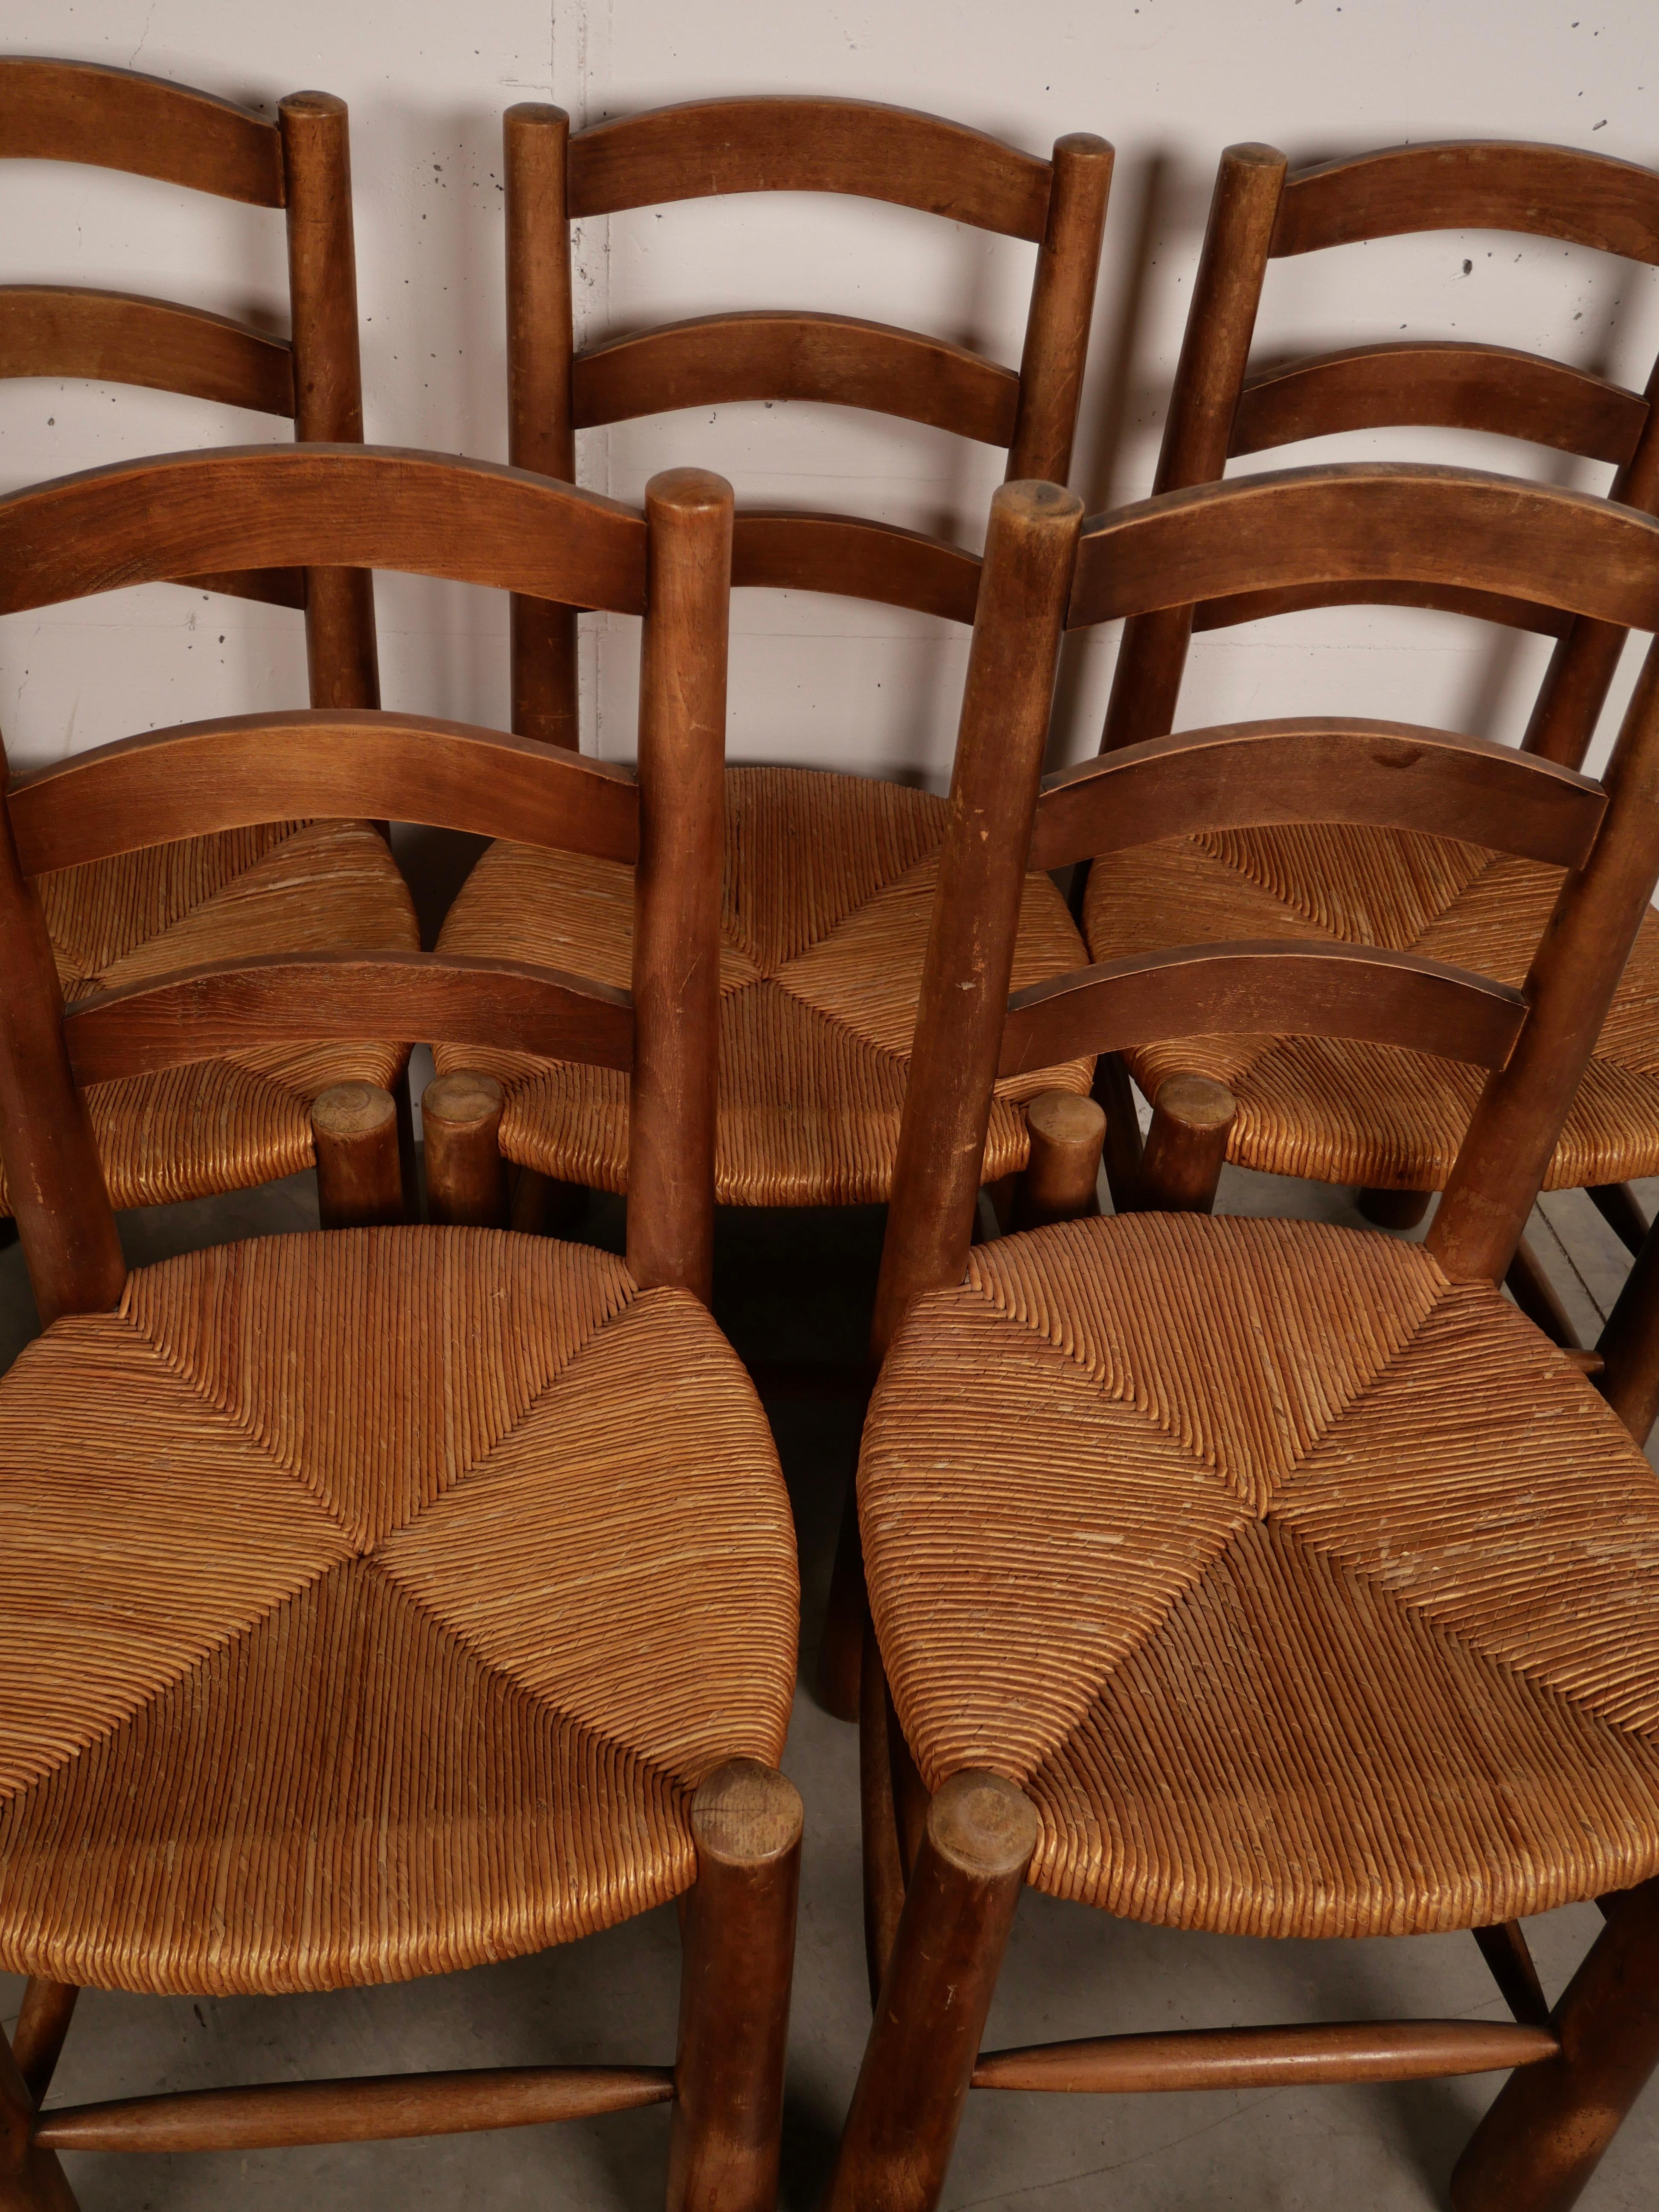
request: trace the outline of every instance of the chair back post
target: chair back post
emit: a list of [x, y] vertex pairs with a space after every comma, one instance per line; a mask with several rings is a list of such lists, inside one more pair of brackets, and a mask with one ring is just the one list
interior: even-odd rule
[[[502, 123], [506, 210], [509, 460], [515, 465], [572, 483], [576, 473], [571, 386], [574, 346], [568, 216], [568, 115], [550, 104], [520, 103], [507, 108]], [[580, 744], [576, 611], [555, 603], [516, 594], [511, 602], [512, 727], [514, 733], [576, 750]]]
[[[279, 103], [289, 277], [295, 439], [322, 443], [362, 443], [364, 428], [347, 106], [331, 94], [307, 90]], [[372, 575], [367, 570], [322, 569], [307, 571], [306, 620], [311, 702], [317, 708], [374, 708], [380, 698]]]
[[1054, 676], [1082, 520], [1081, 500], [1052, 483], [1005, 483], [994, 496], [902, 1122], [872, 1325], [872, 1355], [878, 1364], [910, 1300], [923, 1291], [960, 1282], [967, 1262], [1012, 967], [1015, 938], [1048, 729]]
[[[1286, 155], [1265, 144], [1243, 143], [1226, 148], [1221, 157], [1171, 395], [1153, 493], [1157, 494], [1220, 479], [1224, 475], [1288, 165]], [[1169, 733], [1172, 727], [1192, 632], [1194, 607], [1189, 604], [1134, 617], [1126, 623], [1100, 747], [1103, 752]]]
[[73, 1077], [64, 1033], [61, 988], [42, 910], [22, 871], [3, 799], [7, 780], [3, 750], [0, 749], [0, 956], [7, 979], [0, 997], [0, 1156], [41, 1323], [46, 1328], [64, 1313], [112, 1311], [119, 1303], [127, 1273], [85, 1103]]
[[647, 586], [641, 656], [638, 763], [641, 813], [632, 957], [635, 1054], [630, 1097], [627, 1226], [627, 1264], [641, 1286], [684, 1285], [708, 1304], [712, 1297], [725, 735], [733, 496], [730, 484], [706, 470], [680, 469], [660, 473], [647, 485]]
[[1114, 161], [1114, 148], [1093, 133], [1064, 135], [1054, 144], [1049, 203], [1037, 259], [1020, 369], [1019, 398], [1006, 480], [1043, 479], [1064, 484], [1069, 477]]
[[1605, 780], [1609, 801], [1601, 830], [1583, 868], [1569, 874], [1534, 956], [1525, 988], [1528, 1015], [1506, 1063], [1487, 1079], [1425, 1241], [1453, 1279], [1502, 1279], [1512, 1259], [1659, 876], [1659, 642], [1650, 648]]

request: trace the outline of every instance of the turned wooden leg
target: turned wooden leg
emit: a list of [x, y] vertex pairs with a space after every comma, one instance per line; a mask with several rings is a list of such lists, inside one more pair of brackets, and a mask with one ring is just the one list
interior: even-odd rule
[[817, 1686], [819, 1704], [834, 1717], [851, 1723], [859, 1717], [861, 1650], [868, 1608], [857, 1513], [856, 1471], [849, 1475], [830, 1589], [818, 1662]]
[[500, 1151], [499, 1133], [505, 1099], [501, 1084], [490, 1076], [459, 1072], [439, 1077], [426, 1088], [422, 1103], [429, 1219], [446, 1225], [506, 1227], [508, 1221], [507, 1164]]
[[1238, 1111], [1233, 1095], [1224, 1085], [1200, 1076], [1179, 1075], [1169, 1078], [1159, 1086], [1141, 1164], [1137, 1210], [1209, 1212], [1212, 1209], [1229, 1134]]
[[922, 1848], [908, 1890], [893, 1953], [836, 2161], [823, 2212], [932, 2212], [941, 2194], [1012, 1918], [1039, 1832], [1036, 1810], [1018, 1787], [993, 1773], [962, 1773], [945, 1782], [933, 1797]]
[[775, 2212], [778, 2184], [787, 2024], [794, 1949], [803, 1808], [799, 1793], [784, 1776], [753, 1760], [737, 1760], [708, 1776], [692, 1799], [691, 1824], [698, 1856], [698, 1876], [682, 1922], [684, 1960], [667, 2201], [670, 2212]]
[[43, 2101], [64, 2044], [79, 1992], [77, 1986], [32, 1976], [27, 1983], [17, 2025], [11, 2039], [11, 2049], [20, 2073], [33, 2103], [38, 2108]]
[[1098, 1212], [1097, 1179], [1107, 1128], [1106, 1113], [1095, 1100], [1058, 1090], [1042, 1092], [1027, 1103], [1026, 1115], [1030, 1146], [1028, 1165], [1018, 1178], [1012, 1212], [1012, 1226], [1019, 1231], [1095, 1215]]
[[1638, 1445], [1643, 1448], [1659, 1413], [1659, 1231], [1650, 1231], [1644, 1241], [1597, 1343], [1604, 1364], [1596, 1385]]
[[35, 2114], [35, 2104], [26, 2085], [10, 2044], [0, 2034], [0, 2212], [77, 2212], [76, 2202], [54, 2154], [33, 2148], [29, 2135]]
[[325, 1230], [396, 1224], [404, 1219], [403, 1170], [399, 1148], [397, 1108], [392, 1093], [366, 1082], [347, 1082], [324, 1090], [313, 1103], [312, 1118], [320, 1224]]
[[1395, 1232], [1407, 1232], [1422, 1224], [1434, 1199], [1431, 1192], [1366, 1188], [1357, 1192], [1356, 1205], [1363, 1217], [1377, 1227]]
[[1115, 1053], [1098, 1056], [1091, 1094], [1106, 1115], [1103, 1160], [1115, 1210], [1121, 1214], [1135, 1209], [1143, 1146], [1130, 1076], [1121, 1055]]
[[1560, 2057], [1513, 2073], [1473, 2135], [1452, 2175], [1451, 2200], [1455, 2212], [1565, 2212], [1578, 2198], [1659, 2060], [1659, 1878], [1627, 1893], [1559, 2002], [1552, 2019], [1563, 2044]]
[[866, 1966], [872, 2009], [878, 2000], [896, 1940], [905, 1892], [890, 1746], [890, 1708], [887, 1686], [872, 1624], [866, 1619], [860, 1682], [861, 1857]]

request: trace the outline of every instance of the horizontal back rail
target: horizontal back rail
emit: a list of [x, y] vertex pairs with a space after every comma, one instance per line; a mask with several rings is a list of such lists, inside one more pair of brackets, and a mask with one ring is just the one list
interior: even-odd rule
[[207, 312], [152, 298], [64, 286], [0, 286], [0, 378], [79, 378], [161, 390], [291, 419], [295, 412], [293, 363], [288, 343]]
[[572, 372], [572, 420], [578, 429], [669, 411], [753, 400], [814, 401], [859, 408], [917, 422], [1004, 447], [1012, 440], [1019, 397], [1018, 374], [946, 341], [855, 318], [782, 310], [710, 315], [623, 337], [575, 357]]
[[63, 479], [0, 499], [0, 612], [13, 612], [189, 572], [276, 568], [389, 568], [506, 589], [562, 603], [639, 615], [644, 611], [646, 533], [641, 516], [602, 496], [510, 468], [392, 448], [316, 444], [230, 448], [141, 460]]
[[1356, 605], [1408, 606], [1453, 614], [1552, 637], [1565, 636], [1577, 619], [1571, 612], [1522, 599], [1445, 584], [1421, 583], [1407, 580], [1358, 585], [1313, 583], [1232, 594], [1202, 602], [1194, 611], [1192, 627], [1196, 631], [1208, 631], [1324, 607]]
[[1504, 1065], [1526, 1014], [1522, 993], [1491, 979], [1409, 954], [1354, 945], [1279, 940], [1240, 941], [1172, 949], [1085, 968], [1014, 994], [1009, 1000], [998, 1073], [1003, 1079], [1091, 1054], [1120, 1051], [1186, 1036], [1249, 1034], [1313, 1035], [1395, 1046], [1492, 1068]]
[[71, 1066], [80, 1085], [115, 1080], [262, 1047], [332, 1039], [481, 1046], [628, 1071], [632, 1066], [634, 1018], [629, 994], [602, 983], [522, 963], [427, 953], [356, 953], [234, 960], [205, 964], [82, 1000], [65, 1011], [64, 1029]]
[[1498, 434], [1623, 466], [1635, 453], [1649, 411], [1644, 398], [1601, 377], [1555, 361], [1502, 346], [1450, 342], [1398, 342], [1348, 349], [1290, 362], [1252, 375], [1241, 393], [1228, 448], [1230, 459], [1328, 434], [1382, 427], [1449, 427]]
[[33, 57], [0, 56], [0, 156], [76, 162], [139, 174], [223, 198], [276, 209], [284, 204], [284, 173], [279, 128], [227, 101], [155, 77], [100, 64]]
[[1050, 186], [1050, 164], [975, 130], [926, 113], [878, 103], [808, 96], [760, 96], [690, 102], [592, 126], [571, 137], [568, 158], [569, 211], [574, 219], [697, 198], [778, 191], [848, 194], [894, 203], [1036, 243], [1042, 238]]
[[1466, 840], [1495, 850], [1564, 867], [1579, 866], [1588, 856], [1605, 811], [1606, 793], [1588, 778], [1487, 739], [1376, 720], [1308, 718], [1224, 726], [1146, 741], [1048, 777], [1039, 800], [1030, 865], [1046, 870], [1169, 838], [1209, 831], [1316, 821], [1392, 828]]
[[305, 816], [394, 819], [581, 851], [631, 865], [638, 850], [639, 790], [627, 769], [487, 729], [390, 712], [313, 710], [214, 720], [141, 734], [86, 752], [15, 781], [7, 801], [22, 869], [30, 875], [70, 867], [190, 836]]
[[1650, 632], [1659, 626], [1659, 522], [1605, 500], [1492, 475], [1404, 464], [1352, 464], [1275, 472], [1171, 492], [1089, 522], [1079, 548], [1067, 626], [1073, 628], [1240, 592], [1305, 586], [1407, 582], [1493, 592]]
[[819, 514], [738, 513], [734, 526], [732, 586], [791, 589], [848, 596], [971, 623], [975, 615], [981, 564], [978, 555], [915, 532], [874, 521]]
[[271, 568], [228, 572], [209, 572], [171, 580], [185, 587], [304, 611], [307, 597], [305, 571]]
[[1281, 193], [1270, 251], [1277, 258], [1374, 238], [1438, 229], [1510, 231], [1546, 236], [1659, 264], [1659, 175], [1634, 163], [1571, 148], [1525, 142], [1445, 142], [1397, 148], [1328, 163], [1290, 175]]

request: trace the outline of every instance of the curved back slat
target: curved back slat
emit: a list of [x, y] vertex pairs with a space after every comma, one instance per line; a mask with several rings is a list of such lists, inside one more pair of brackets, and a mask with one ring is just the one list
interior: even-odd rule
[[1527, 1012], [1522, 993], [1487, 978], [1413, 955], [1358, 945], [1338, 946], [1279, 939], [1182, 947], [1082, 969], [1014, 994], [1009, 1001], [998, 1074], [1006, 1078], [1091, 1053], [1109, 1052], [1182, 1036], [1260, 1033], [1338, 1037], [1403, 1048], [1494, 1069], [1504, 1065]]
[[0, 286], [0, 378], [79, 378], [163, 390], [291, 419], [295, 411], [293, 364], [289, 343], [207, 312], [147, 297], [64, 286]]
[[1302, 719], [1224, 726], [1146, 742], [1051, 775], [1039, 800], [1031, 848], [1031, 866], [1046, 870], [1188, 834], [1312, 821], [1375, 825], [1456, 839], [1564, 868], [1580, 866], [1591, 848], [1605, 809], [1605, 793], [1592, 781], [1488, 740], [1414, 726], [1366, 720]]
[[803, 513], [775, 514], [749, 511], [735, 518], [732, 583], [736, 586], [797, 589], [856, 598], [972, 623], [981, 572], [980, 556], [939, 540], [894, 526], [833, 515]]
[[501, 588], [569, 604], [637, 614], [645, 609], [645, 526], [639, 514], [601, 496], [510, 469], [391, 448], [298, 444], [289, 447], [240, 447], [147, 459], [75, 477], [0, 499], [0, 611], [14, 612], [188, 572], [275, 568], [394, 568]]
[[1401, 342], [1358, 347], [1297, 360], [1250, 377], [1241, 393], [1228, 451], [1233, 458], [1328, 434], [1382, 427], [1443, 427], [1496, 433], [1622, 466], [1633, 457], [1649, 411], [1644, 398], [1587, 372], [1507, 347], [1469, 343]]
[[755, 399], [816, 401], [865, 409], [925, 423], [992, 445], [1008, 446], [1013, 434], [1021, 383], [1018, 374], [948, 342], [854, 318], [791, 312], [759, 312], [704, 317], [623, 338], [574, 357], [571, 405], [575, 428], [589, 428], [653, 414]]
[[29, 876], [80, 865], [196, 835], [303, 817], [391, 818], [574, 850], [632, 865], [638, 854], [639, 797], [633, 775], [611, 763], [548, 753], [531, 741], [466, 725], [382, 711], [340, 714], [319, 710], [225, 719], [143, 734], [79, 755], [15, 782], [8, 800], [21, 866]]
[[902, 204], [987, 230], [1034, 241], [1043, 236], [1051, 166], [984, 134], [926, 113], [873, 102], [809, 96], [755, 96], [685, 103], [593, 126], [572, 135], [569, 149], [569, 213], [576, 218], [697, 198], [770, 191], [837, 192]]
[[1068, 628], [1254, 590], [1407, 582], [1492, 592], [1639, 629], [1659, 629], [1659, 521], [1603, 500], [1501, 477], [1412, 465], [1354, 464], [1279, 472], [1171, 493], [1090, 522], [1079, 547]]
[[64, 1014], [64, 1031], [75, 1077], [81, 1085], [110, 1081], [254, 1048], [318, 1040], [489, 1043], [499, 1048], [626, 1070], [632, 1061], [634, 1017], [629, 994], [596, 982], [518, 963], [426, 953], [341, 953], [213, 963], [80, 1000]]
[[1571, 629], [1576, 617], [1562, 610], [1498, 594], [1443, 584], [1395, 580], [1356, 585], [1313, 583], [1228, 595], [1202, 603], [1193, 610], [1192, 629], [1207, 631], [1321, 608], [1356, 605], [1407, 606], [1461, 616], [1541, 635], [1560, 638]]
[[183, 587], [305, 611], [307, 604], [307, 579], [304, 572], [271, 568], [231, 572], [205, 572], [174, 579]]
[[284, 173], [278, 127], [216, 97], [139, 73], [93, 64], [31, 57], [0, 56], [0, 156], [69, 161], [136, 173], [231, 199], [276, 209], [284, 204]]
[[1659, 264], [1659, 175], [1633, 163], [1567, 147], [1523, 142], [1448, 142], [1396, 148], [1324, 164], [1291, 175], [1285, 185], [1270, 249], [1275, 258], [1370, 239], [1445, 228], [1509, 231], [1546, 236]]

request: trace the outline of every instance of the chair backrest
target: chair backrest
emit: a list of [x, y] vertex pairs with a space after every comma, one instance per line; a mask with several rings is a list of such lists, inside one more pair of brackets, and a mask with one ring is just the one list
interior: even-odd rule
[[[505, 116], [510, 457], [519, 465], [572, 479], [576, 430], [654, 413], [752, 399], [824, 401], [907, 418], [1008, 449], [1008, 477], [1068, 476], [1113, 160], [1111, 147], [1089, 133], [1061, 137], [1046, 161], [942, 118], [875, 103], [817, 97], [748, 97], [699, 101], [600, 124], [573, 134], [561, 109], [526, 103]], [[799, 311], [716, 314], [642, 331], [576, 353], [573, 336], [568, 226], [573, 221], [674, 201], [764, 191], [839, 193], [896, 204], [1036, 244], [1039, 251], [1019, 371], [938, 338], [855, 319]], [[976, 570], [958, 550], [919, 533], [827, 515], [738, 515], [733, 582], [845, 592], [971, 620]], [[514, 728], [553, 743], [577, 743], [574, 618], [525, 603], [514, 614]]]
[[[967, 1259], [993, 1083], [1024, 1068], [1184, 1036], [1247, 1031], [1344, 1036], [1458, 1058], [1490, 1071], [1429, 1237], [1452, 1277], [1499, 1279], [1510, 1262], [1659, 872], [1659, 647], [1650, 653], [1603, 782], [1482, 738], [1380, 722], [1252, 723], [1152, 739], [1039, 781], [1061, 633], [1242, 590], [1322, 586], [1335, 599], [1372, 599], [1379, 582], [1411, 582], [1436, 604], [1474, 587], [1626, 628], [1659, 631], [1659, 520], [1592, 497], [1460, 471], [1370, 465], [1295, 471], [1164, 495], [1083, 525], [1078, 501], [1049, 484], [1004, 486], [993, 508], [878, 1295], [878, 1348], [915, 1294], [961, 1279]], [[1413, 955], [1295, 939], [1203, 945], [1101, 963], [1007, 997], [1020, 881], [1028, 866], [1053, 867], [1173, 834], [1299, 821], [1357, 823], [1432, 832], [1562, 866], [1565, 883], [1522, 990]]]
[[[1659, 366], [1641, 395], [1546, 356], [1466, 341], [1375, 343], [1249, 370], [1250, 349], [1268, 261], [1367, 240], [1452, 228], [1534, 234], [1659, 266], [1659, 173], [1594, 153], [1528, 143], [1476, 142], [1407, 146], [1291, 171], [1284, 155], [1265, 145], [1239, 144], [1223, 152], [1174, 385], [1154, 491], [1165, 492], [1220, 479], [1228, 459], [1330, 434], [1391, 426], [1437, 426], [1497, 433], [1615, 465], [1609, 496], [1648, 512], [1659, 506]], [[1576, 768], [1584, 760], [1626, 639], [1622, 627], [1473, 588], [1455, 603], [1462, 611], [1558, 639], [1523, 740], [1526, 750]], [[1103, 750], [1163, 734], [1171, 729], [1191, 633], [1329, 601], [1317, 584], [1276, 592], [1252, 590], [1138, 617], [1126, 627], [1106, 720]], [[1398, 579], [1383, 597], [1419, 605], [1411, 580]]]
[[[0, 499], [0, 612], [12, 613], [200, 566], [391, 567], [643, 617], [638, 775], [494, 732], [367, 709], [329, 709], [204, 723], [123, 739], [19, 781], [6, 792], [0, 866], [0, 1152], [42, 1317], [112, 1307], [125, 1279], [112, 1216], [78, 1086], [301, 1037], [483, 1043], [630, 1072], [629, 1267], [641, 1285], [684, 1284], [708, 1299], [712, 1263], [721, 815], [732, 492], [719, 477], [686, 469], [653, 478], [641, 513], [511, 469], [356, 445], [211, 451], [109, 468]], [[33, 876], [184, 836], [307, 814], [397, 818], [574, 848], [636, 866], [632, 992], [515, 963], [415, 953], [222, 961], [88, 998], [65, 1012]]]
[[[0, 54], [0, 156], [77, 163], [136, 173], [235, 201], [284, 211], [287, 232], [291, 337], [287, 340], [180, 303], [121, 293], [39, 283], [0, 286], [0, 377], [80, 378], [155, 388], [293, 420], [298, 440], [362, 443], [363, 423], [347, 106], [327, 93], [300, 92], [282, 100], [275, 124], [224, 100], [161, 79], [99, 64]], [[224, 570], [177, 578], [191, 586], [305, 609], [312, 702], [318, 707], [374, 707], [380, 698], [371, 578], [361, 571]]]

